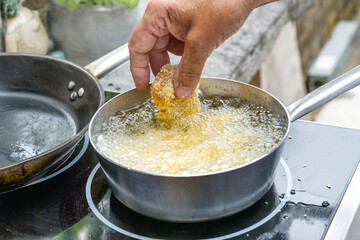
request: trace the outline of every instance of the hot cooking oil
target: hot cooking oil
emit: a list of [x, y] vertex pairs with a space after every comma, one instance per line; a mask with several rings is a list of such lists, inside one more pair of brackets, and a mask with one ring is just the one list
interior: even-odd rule
[[170, 122], [163, 122], [156, 118], [158, 111], [150, 100], [129, 110], [119, 112], [103, 124], [101, 133], [96, 136], [96, 143], [99, 150], [109, 158], [121, 164], [126, 167], [146, 172], [158, 174], [183, 175], [193, 175], [220, 171], [239, 166], [255, 159], [267, 153], [279, 143], [283, 136], [283, 131], [281, 119], [273, 113], [264, 108], [236, 98], [227, 98], [215, 97], [201, 100], [201, 111], [186, 118]]

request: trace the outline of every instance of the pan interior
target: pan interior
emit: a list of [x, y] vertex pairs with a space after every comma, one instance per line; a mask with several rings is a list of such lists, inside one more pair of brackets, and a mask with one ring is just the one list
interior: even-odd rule
[[28, 92], [8, 92], [0, 91], [0, 168], [5, 167], [47, 151], [67, 140], [76, 134], [79, 128], [78, 124], [79, 120], [74, 110], [65, 103], [58, 100], [52, 97]]

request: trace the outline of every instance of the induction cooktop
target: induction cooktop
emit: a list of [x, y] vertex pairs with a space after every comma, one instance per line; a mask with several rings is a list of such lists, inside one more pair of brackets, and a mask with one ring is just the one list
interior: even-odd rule
[[325, 236], [360, 160], [360, 150], [358, 146], [360, 139], [360, 131], [303, 121], [297, 121], [292, 124], [290, 134], [286, 142], [277, 170], [273, 186], [256, 204], [232, 216], [217, 220], [199, 223], [172, 223], [151, 219], [129, 209], [118, 201], [112, 193], [107, 183], [103, 172], [86, 134], [69, 159], [55, 172], [23, 187], [6, 193], [0, 193], [0, 239], [230, 239], [321, 239]]

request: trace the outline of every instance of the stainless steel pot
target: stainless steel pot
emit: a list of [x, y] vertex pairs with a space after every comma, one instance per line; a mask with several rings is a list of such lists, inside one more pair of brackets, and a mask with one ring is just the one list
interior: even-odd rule
[[150, 97], [149, 88], [143, 91], [133, 89], [114, 98], [101, 107], [96, 113], [91, 121], [89, 129], [90, 141], [98, 156], [108, 182], [114, 194], [123, 204], [137, 212], [150, 217], [162, 220], [176, 222], [194, 222], [217, 219], [231, 215], [250, 206], [259, 200], [271, 187], [282, 149], [289, 132], [291, 122], [314, 110], [339, 95], [360, 84], [360, 66], [307, 95], [303, 98], [286, 107], [277, 99], [269, 93], [248, 84], [225, 79], [211, 78], [201, 78], [199, 89], [206, 95], [210, 96], [215, 95], [239, 97], [245, 100], [264, 106], [273, 112], [278, 114], [283, 121], [283, 129], [284, 137], [276, 147], [266, 155], [238, 167], [224, 171], [200, 175], [185, 176], [165, 175], [152, 174], [130, 169], [106, 157], [96, 146], [96, 136], [101, 130], [103, 122], [120, 110], [125, 110], [145, 101]]

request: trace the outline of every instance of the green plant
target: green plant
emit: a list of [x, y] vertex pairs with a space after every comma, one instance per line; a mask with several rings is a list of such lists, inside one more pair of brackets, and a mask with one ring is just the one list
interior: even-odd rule
[[92, 5], [99, 5], [118, 4], [122, 4], [126, 6], [131, 9], [136, 7], [138, 3], [138, 0], [56, 0], [59, 2], [67, 5], [67, 7], [70, 11], [74, 11], [79, 5], [79, 4]]
[[[4, 19], [6, 19], [9, 17], [13, 16], [17, 14], [21, 6], [20, 4], [20, 0], [0, 0], [0, 8], [1, 14]], [[0, 20], [1, 22], [1, 17]]]

